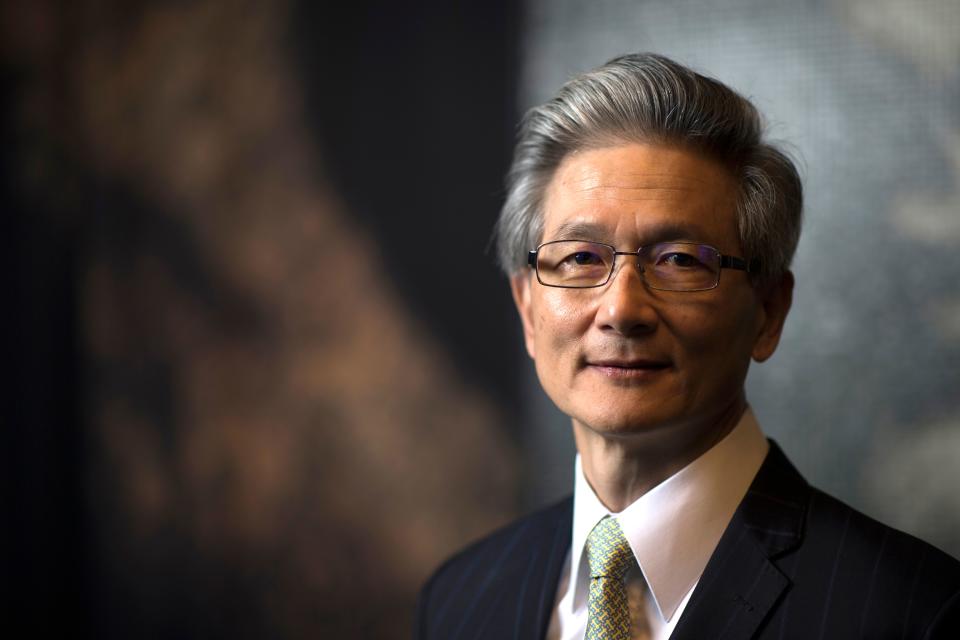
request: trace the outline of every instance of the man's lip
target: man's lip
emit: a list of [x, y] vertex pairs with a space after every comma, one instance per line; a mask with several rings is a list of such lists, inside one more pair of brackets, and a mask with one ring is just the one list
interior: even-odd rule
[[598, 360], [588, 360], [586, 364], [593, 367], [608, 368], [631, 369], [661, 369], [670, 366], [669, 361], [642, 359], [602, 359]]

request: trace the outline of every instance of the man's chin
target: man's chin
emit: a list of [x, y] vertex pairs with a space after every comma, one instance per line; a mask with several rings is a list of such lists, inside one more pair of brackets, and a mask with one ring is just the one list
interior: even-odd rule
[[642, 439], [644, 436], [660, 432], [668, 428], [672, 421], [668, 420], [659, 420], [647, 413], [640, 415], [629, 413], [622, 413], [615, 415], [598, 415], [584, 416], [584, 419], [575, 419], [574, 424], [580, 424], [582, 428], [586, 429], [598, 435], [614, 438], [637, 438]]

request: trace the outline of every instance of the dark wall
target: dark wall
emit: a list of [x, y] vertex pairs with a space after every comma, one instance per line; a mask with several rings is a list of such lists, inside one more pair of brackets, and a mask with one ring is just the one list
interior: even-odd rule
[[516, 105], [518, 4], [503, 1], [454, 3], [435, 0], [413, 3], [373, 0], [331, 7], [325, 3], [299, 2], [293, 22], [299, 71], [306, 88], [311, 125], [324, 153], [329, 175], [352, 212], [377, 241], [391, 279], [473, 380], [494, 391], [505, 404], [516, 407], [520, 376], [515, 366], [519, 332], [505, 278], [497, 273], [491, 241], [492, 227], [503, 198], [503, 178], [510, 159], [518, 114]]
[[[10, 117], [10, 104], [5, 104], [3, 124], [3, 180], [0, 198], [4, 210], [0, 249], [3, 267], [2, 357], [6, 370], [2, 413], [3, 523], [3, 538], [5, 608], [14, 618], [28, 622], [40, 637], [53, 631], [53, 622], [48, 615], [50, 604], [85, 627], [83, 580], [85, 536], [82, 472], [84, 466], [78, 368], [80, 361], [74, 276], [77, 257], [76, 230], [56, 207], [37, 206], [29, 200], [15, 177], [14, 167], [22, 160], [23, 145]], [[19, 85], [19, 79], [6, 72], [4, 86], [15, 91]]]

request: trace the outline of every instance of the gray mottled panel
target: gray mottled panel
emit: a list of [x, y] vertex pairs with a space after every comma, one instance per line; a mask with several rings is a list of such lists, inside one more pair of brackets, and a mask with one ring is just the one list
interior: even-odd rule
[[[947, 0], [899, 3], [892, 0], [774, 3], [744, 0], [721, 3], [674, 1], [581, 3], [574, 0], [528, 1], [522, 95], [523, 108], [546, 98], [569, 76], [623, 52], [647, 50], [663, 53], [718, 78], [750, 97], [767, 116], [772, 136], [789, 142], [801, 160], [807, 196], [805, 229], [794, 266], [797, 277], [796, 301], [777, 356], [752, 370], [747, 391], [766, 431], [780, 442], [810, 480], [873, 515], [932, 541], [958, 556], [960, 550], [960, 374], [960, 67], [960, 4]], [[536, 487], [536, 496], [562, 492], [569, 477], [554, 470], [567, 466], [572, 445], [553, 446], [531, 462], [533, 477], [549, 478]], [[529, 443], [542, 443], [570, 432], [566, 421], [534, 394]]]

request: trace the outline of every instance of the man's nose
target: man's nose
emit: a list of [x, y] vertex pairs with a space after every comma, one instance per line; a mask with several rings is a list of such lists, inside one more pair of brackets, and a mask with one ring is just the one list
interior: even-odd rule
[[654, 329], [658, 321], [658, 315], [652, 303], [651, 293], [644, 280], [641, 268], [635, 256], [620, 256], [610, 280], [602, 291], [596, 316], [596, 322], [602, 330], [615, 332], [624, 335], [633, 335], [647, 333]]

